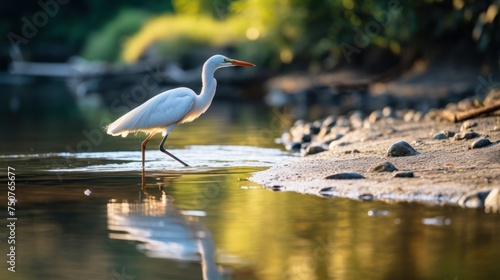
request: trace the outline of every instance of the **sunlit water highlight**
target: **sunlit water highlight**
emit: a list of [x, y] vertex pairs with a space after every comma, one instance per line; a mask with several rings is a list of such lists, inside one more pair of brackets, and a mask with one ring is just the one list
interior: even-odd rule
[[[415, 204], [391, 204], [375, 201], [366, 202], [266, 190], [247, 180], [252, 173], [289, 159], [290, 155], [274, 146], [268, 131], [279, 133], [269, 120], [275, 115], [266, 111], [236, 104], [211, 110], [195, 124], [182, 126], [175, 130], [166, 148], [192, 166], [187, 169], [157, 150], [156, 144], [148, 146], [146, 168], [148, 197], [139, 192], [141, 179], [140, 137], [123, 139], [103, 136], [102, 142], [91, 147], [92, 151], [69, 152], [67, 146], [77, 151], [78, 144], [87, 140], [65, 115], [52, 118], [50, 114], [26, 122], [8, 123], [10, 133], [3, 135], [0, 163], [2, 167], [13, 166], [16, 170], [16, 207], [17, 211], [16, 238], [16, 273], [7, 272], [5, 262], [0, 271], [0, 279], [116, 279], [256, 279], [260, 280], [299, 279], [500, 279], [500, 215], [486, 214], [482, 211]], [[4, 225], [0, 234], [0, 254], [8, 254], [7, 234]], [[76, 116], [77, 123], [102, 117], [93, 113], [85, 116]], [[89, 121], [88, 131], [94, 130], [96, 121]], [[0, 219], [6, 221], [6, 211], [0, 211]], [[0, 201], [7, 201], [5, 191], [0, 194]], [[5, 186], [7, 181], [4, 175], [0, 182]]]

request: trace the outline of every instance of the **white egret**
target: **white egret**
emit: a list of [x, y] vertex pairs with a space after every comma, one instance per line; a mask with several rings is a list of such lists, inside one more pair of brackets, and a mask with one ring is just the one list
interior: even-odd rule
[[248, 62], [228, 58], [221, 55], [214, 55], [204, 63], [202, 73], [202, 87], [201, 92], [198, 96], [192, 89], [182, 87], [166, 91], [155, 96], [150, 99], [121, 117], [107, 127], [107, 133], [115, 136], [120, 135], [125, 138], [130, 132], [144, 132], [149, 134], [142, 143], [142, 186], [145, 187], [145, 151], [147, 142], [158, 132], [162, 132], [163, 138], [159, 146], [160, 151], [168, 155], [185, 166], [189, 165], [164, 149], [164, 144], [169, 134], [178, 124], [183, 123], [190, 122], [196, 119], [208, 109], [212, 101], [215, 94], [217, 82], [214, 76], [215, 71], [220, 68], [235, 66], [256, 66]]

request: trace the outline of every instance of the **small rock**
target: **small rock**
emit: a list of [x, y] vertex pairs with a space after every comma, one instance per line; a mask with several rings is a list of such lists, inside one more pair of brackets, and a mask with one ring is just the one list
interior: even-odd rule
[[404, 114], [403, 119], [406, 122], [414, 121], [413, 120], [415, 114], [415, 111], [413, 110], [409, 110]]
[[383, 117], [383, 115], [381, 111], [377, 110], [375, 111], [373, 111], [368, 117], [368, 118], [369, 123], [373, 123], [372, 124], [382, 119]]
[[395, 113], [393, 109], [391, 107], [387, 106], [388, 107], [384, 107], [382, 111], [382, 115], [387, 118], [393, 118], [395, 117]]
[[445, 136], [449, 138], [454, 136], [455, 134], [455, 132], [446, 130], [443, 130], [442, 132]]
[[351, 124], [349, 120], [346, 116], [340, 116], [337, 118], [336, 125], [338, 127], [347, 127], [351, 126]]
[[320, 127], [313, 124], [306, 124], [304, 127], [306, 133], [310, 135], [317, 135], [320, 131]]
[[439, 134], [435, 134], [433, 137], [433, 139], [439, 139], [437, 140], [446, 139], [449, 138], [443, 133], [437, 133]]
[[374, 199], [374, 198], [373, 194], [367, 193], [363, 194], [361, 194], [358, 198], [364, 201], [370, 201]]
[[463, 195], [458, 201], [458, 205], [465, 208], [480, 208], [484, 206], [484, 202], [486, 198], [489, 194], [489, 191], [473, 191], [473, 192]]
[[454, 135], [453, 140], [453, 141], [466, 140], [476, 138], [480, 136], [478, 133], [471, 131], [467, 132], [461, 132]]
[[326, 196], [333, 196], [333, 188], [331, 187], [325, 187], [327, 188], [322, 188], [319, 192], [319, 194]]
[[338, 173], [325, 177], [325, 179], [336, 179], [340, 180], [351, 179], [362, 179], [366, 178], [362, 175], [358, 173], [354, 172], [340, 172], [342, 173]]
[[407, 142], [403, 141], [399, 141], [391, 145], [387, 151], [387, 156], [390, 157], [411, 156], [418, 155], [419, 153], [410, 146]]
[[463, 122], [460, 128], [460, 131], [467, 131], [469, 129], [473, 127], [475, 127], [479, 124], [476, 122], [474, 122], [470, 120], [466, 120], [468, 121]]
[[286, 149], [292, 152], [300, 152], [301, 147], [301, 143], [297, 142], [291, 142], [290, 144], [285, 146]]
[[334, 141], [338, 140], [344, 136], [344, 134], [340, 133], [331, 133], [327, 135], [326, 135], [324, 140], [326, 141], [330, 141], [330, 144], [333, 140]]
[[414, 176], [414, 172], [412, 171], [398, 171], [393, 173], [393, 177], [398, 178], [413, 178]]
[[494, 126], [493, 131], [500, 131], [500, 126], [496, 125], [498, 126]]
[[346, 154], [360, 153], [360, 151], [356, 149], [352, 149], [354, 150], [348, 150], [343, 153]]
[[484, 202], [485, 209], [488, 213], [489, 212], [495, 213], [500, 211], [500, 188], [494, 188], [494, 189], [490, 191]]
[[330, 150], [334, 150], [339, 147], [347, 146], [348, 145], [352, 143], [348, 142], [343, 142], [337, 141], [333, 141], [329, 144], [328, 149]]
[[305, 149], [304, 157], [305, 156], [320, 153], [326, 151], [326, 149], [321, 146], [311, 145]]
[[481, 148], [485, 147], [493, 143], [487, 138], [481, 138], [476, 140], [471, 144], [470, 149], [474, 149]]
[[310, 134], [304, 134], [301, 139], [301, 141], [302, 143], [311, 142], [312, 138]]
[[270, 188], [274, 191], [280, 191], [283, 187], [279, 185], [274, 185]]
[[336, 117], [334, 116], [329, 116], [323, 121], [321, 126], [324, 128], [330, 128], [334, 126], [335, 126], [336, 122]]
[[368, 172], [391, 172], [399, 170], [394, 166], [394, 165], [389, 162], [385, 161], [386, 162], [380, 162], [371, 166], [368, 170]]
[[424, 116], [423, 112], [417, 111], [418, 112], [414, 113], [412, 120], [415, 122], [420, 122], [424, 117]]

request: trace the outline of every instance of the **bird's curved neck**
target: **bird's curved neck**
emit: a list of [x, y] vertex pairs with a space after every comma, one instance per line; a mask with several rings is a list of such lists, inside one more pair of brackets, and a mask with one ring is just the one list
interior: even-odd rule
[[215, 67], [209, 64], [205, 64], [203, 67], [202, 76], [202, 87], [200, 95], [198, 97], [198, 107], [204, 112], [207, 110], [211, 103], [215, 94], [217, 83], [216, 79], [214, 77], [214, 73], [216, 69]]

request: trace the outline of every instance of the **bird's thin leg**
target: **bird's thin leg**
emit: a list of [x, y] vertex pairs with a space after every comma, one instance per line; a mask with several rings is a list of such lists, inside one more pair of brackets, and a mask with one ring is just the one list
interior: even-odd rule
[[142, 143], [141, 149], [142, 153], [142, 188], [144, 191], [145, 187], [145, 154], [146, 146], [147, 142], [151, 139], [154, 134], [155, 133], [151, 133]]
[[172, 154], [165, 150], [165, 148], [163, 146], [168, 136], [168, 134], [167, 133], [161, 142], [159, 146], [160, 151], [161, 151], [174, 159], [185, 166], [190, 166]]

